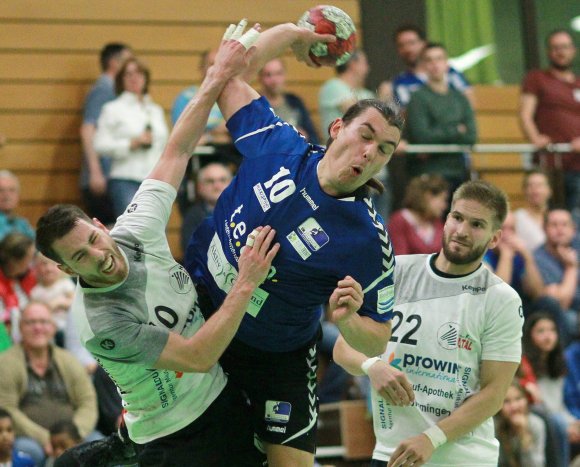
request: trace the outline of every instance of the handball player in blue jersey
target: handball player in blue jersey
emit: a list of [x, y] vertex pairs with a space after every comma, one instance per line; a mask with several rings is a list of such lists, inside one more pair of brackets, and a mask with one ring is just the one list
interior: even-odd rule
[[[247, 84], [248, 76], [230, 79], [217, 101], [236, 146], [244, 159], [237, 175], [219, 199], [213, 215], [194, 234], [186, 252], [186, 267], [201, 290], [205, 288], [206, 302], [201, 308], [210, 311], [220, 305], [236, 281], [240, 251], [258, 225], [271, 225], [281, 246], [266, 280], [254, 293], [236, 336], [220, 361], [231, 379], [246, 391], [253, 407], [254, 428], [267, 453], [270, 466], [307, 466], [313, 464], [318, 406], [316, 392], [317, 341], [319, 337], [322, 307], [329, 302], [334, 321], [349, 345], [369, 356], [381, 355], [389, 339], [394, 294], [393, 285], [394, 258], [387, 232], [371, 201], [371, 189], [381, 187], [374, 177], [391, 158], [401, 136], [402, 120], [395, 106], [376, 100], [359, 101], [330, 125], [327, 148], [310, 145], [298, 131], [275, 115], [268, 102]], [[291, 24], [282, 24], [263, 32], [256, 43], [257, 51], [250, 66], [254, 73], [266, 62], [291, 47], [298, 59], [313, 65], [308, 56], [312, 33]]]

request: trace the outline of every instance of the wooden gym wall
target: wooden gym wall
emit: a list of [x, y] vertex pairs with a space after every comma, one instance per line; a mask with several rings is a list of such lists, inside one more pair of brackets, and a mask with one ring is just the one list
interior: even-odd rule
[[[18, 212], [35, 224], [38, 218], [50, 205], [60, 202], [79, 203], [78, 176], [81, 156], [79, 133], [84, 97], [99, 73], [98, 57], [101, 46], [110, 41], [127, 42], [152, 71], [151, 96], [168, 112], [176, 95], [184, 88], [199, 81], [198, 63], [201, 52], [216, 45], [227, 25], [245, 17], [251, 22], [259, 22], [266, 28], [281, 22], [296, 21], [304, 11], [316, 3], [309, 0], [166, 0], [162, 1], [144, 0], [52, 0], [5, 0], [0, 3], [0, 133], [7, 137], [7, 144], [0, 149], [0, 169], [9, 169], [16, 173], [22, 184], [21, 202]], [[517, 88], [476, 88], [478, 99], [477, 111], [481, 142], [520, 142], [522, 137], [517, 124]], [[317, 94], [321, 83], [335, 75], [331, 68], [312, 70], [290, 58], [286, 61], [288, 72], [288, 90], [302, 96], [318, 125]], [[478, 156], [474, 163], [484, 177], [514, 191], [513, 177], [521, 177], [520, 165], [514, 157]], [[175, 208], [168, 230], [172, 250], [177, 259], [182, 256], [178, 241], [180, 218]], [[345, 10], [360, 28], [359, 0], [332, 0], [333, 4]]]

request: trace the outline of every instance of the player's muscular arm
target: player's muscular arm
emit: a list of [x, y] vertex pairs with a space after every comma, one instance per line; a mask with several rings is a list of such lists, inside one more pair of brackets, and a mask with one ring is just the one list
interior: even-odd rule
[[329, 311], [333, 320], [338, 327], [342, 335], [351, 347], [369, 356], [375, 356], [384, 353], [386, 346], [391, 335], [391, 322], [383, 323], [377, 322], [368, 317], [361, 316], [357, 312], [362, 305], [364, 297], [361, 285], [350, 276], [346, 276], [343, 280], [339, 281], [337, 286], [329, 300]]
[[253, 247], [245, 247], [240, 255], [239, 266], [239, 274], [231, 290], [219, 309], [199, 330], [196, 334], [188, 339], [174, 333], [170, 333], [168, 341], [160, 357], [154, 366], [158, 368], [189, 372], [207, 372], [214, 366], [236, 333], [255, 289], [264, 281], [270, 269], [271, 263], [280, 246], [277, 242], [271, 247], [276, 232], [267, 225], [257, 234]]
[[[467, 434], [489, 418], [496, 414], [502, 406], [505, 395], [518, 367], [518, 363], [494, 361], [484, 361], [481, 365], [480, 377], [481, 381], [481, 391], [469, 398], [449, 416], [439, 421], [437, 425], [444, 433], [448, 442], [453, 441]], [[413, 458], [416, 465], [421, 465], [429, 460], [434, 451], [433, 442], [423, 433], [402, 441], [394, 452], [387, 467], [398, 467], [404, 465], [407, 458]]]
[[[415, 398], [411, 385], [404, 373], [398, 370], [382, 360], [378, 360], [368, 367], [367, 371], [372, 387], [386, 400], [392, 405], [401, 406], [409, 405]], [[357, 351], [348, 345], [342, 336], [339, 336], [335, 344], [333, 351], [333, 357], [335, 361], [351, 374], [357, 376], [365, 374], [362, 367], [369, 357]]]
[[317, 34], [304, 28], [300, 28], [292, 23], [276, 25], [262, 33], [255, 44], [256, 52], [251, 58], [248, 68], [240, 75], [240, 79], [231, 80], [224, 89], [218, 100], [219, 107], [226, 121], [241, 108], [248, 104], [253, 100], [259, 98], [259, 94], [247, 83], [251, 81], [266, 62], [280, 55], [291, 47], [298, 60], [306, 62], [308, 65], [315, 66], [307, 54], [313, 43], [318, 41], [329, 42], [336, 40], [334, 36]]

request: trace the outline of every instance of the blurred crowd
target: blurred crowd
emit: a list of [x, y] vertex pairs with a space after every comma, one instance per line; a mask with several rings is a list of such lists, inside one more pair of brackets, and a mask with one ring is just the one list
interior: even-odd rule
[[[576, 52], [571, 34], [561, 29], [550, 34], [546, 43], [549, 68], [531, 71], [523, 78], [520, 116], [525, 135], [537, 148], [534, 167], [526, 172], [521, 190], [523, 204], [507, 216], [500, 244], [486, 254], [484, 263], [521, 295], [525, 319], [522, 364], [496, 419], [496, 437], [501, 441], [501, 466], [566, 466], [580, 451], [580, 289], [578, 273], [580, 238], [576, 229], [580, 216], [580, 80], [570, 68]], [[80, 343], [69, 315], [75, 284], [53, 262], [35, 251], [33, 226], [24, 218], [17, 215], [20, 191], [19, 180], [12, 172], [1, 170], [0, 181], [0, 435], [0, 465], [11, 460], [13, 466], [46, 465], [63, 450], [83, 440], [97, 439], [115, 431], [121, 416], [121, 400], [113, 382]], [[439, 252], [450, 192], [472, 176], [468, 153], [406, 154], [408, 144], [474, 144], [477, 140], [473, 90], [464, 75], [450, 65], [445, 45], [428, 41], [422, 29], [408, 24], [396, 30], [393, 40], [406, 70], [374, 91], [365, 87], [370, 65], [363, 49], [356, 50], [347, 63], [336, 68], [336, 76], [321, 86], [318, 103], [320, 127], [316, 126], [302, 98], [286, 90], [286, 64], [279, 58], [265, 64], [254, 86], [268, 99], [274, 112], [300, 131], [311, 144], [324, 144], [330, 124], [357, 100], [375, 97], [394, 100], [406, 110], [406, 129], [393, 161], [404, 170], [395, 180], [386, 168], [379, 178], [388, 190], [373, 199], [388, 229], [396, 255]], [[81, 177], [82, 201], [90, 215], [109, 225], [120, 215], [160, 156], [170, 131], [163, 109], [154, 101], [150, 70], [125, 43], [109, 43], [100, 53], [101, 74], [86, 97], [80, 134], [84, 156]], [[240, 159], [219, 110], [215, 105], [200, 144], [212, 148], [211, 155], [195, 159], [178, 193], [183, 252], [195, 228], [212, 212], [218, 198], [235, 175]], [[324, 319], [320, 348], [323, 360], [319, 374], [320, 403], [365, 397], [365, 379], [354, 379], [332, 361], [332, 349], [339, 332], [330, 320]], [[177, 95], [170, 116], [173, 125], [198, 88], [194, 84]], [[209, 49], [199, 60], [202, 77], [211, 65], [216, 52]], [[550, 153], [549, 143], [571, 143], [572, 153]]]

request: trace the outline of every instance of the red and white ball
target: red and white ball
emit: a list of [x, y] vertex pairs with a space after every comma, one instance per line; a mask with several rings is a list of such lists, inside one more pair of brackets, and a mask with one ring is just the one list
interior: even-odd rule
[[334, 6], [326, 5], [319, 5], [310, 9], [304, 13], [297, 23], [298, 27], [303, 27], [320, 34], [331, 34], [336, 36], [337, 40], [332, 43], [327, 43], [317, 42], [311, 47], [309, 55], [312, 60], [319, 65], [334, 66], [342, 65], [348, 61], [356, 45], [356, 30], [353, 22], [349, 15], [342, 10]]

